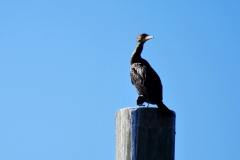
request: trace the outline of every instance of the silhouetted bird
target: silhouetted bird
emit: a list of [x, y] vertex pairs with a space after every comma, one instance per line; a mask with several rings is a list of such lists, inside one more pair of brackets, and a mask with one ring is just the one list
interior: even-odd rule
[[160, 110], [160, 112], [169, 115], [174, 115], [174, 113], [165, 106], [162, 101], [163, 100], [162, 93], [162, 86], [161, 81], [159, 77], [152, 67], [150, 65], [145, 59], [141, 58], [141, 51], [142, 53], [144, 43], [148, 40], [152, 39], [154, 37], [149, 35], [144, 33], [137, 36], [137, 45], [133, 53], [132, 54], [130, 62], [131, 64], [130, 74], [132, 83], [135, 87], [139, 96], [138, 95], [137, 101], [137, 105], [142, 106], [144, 102], [152, 104], [156, 104]]

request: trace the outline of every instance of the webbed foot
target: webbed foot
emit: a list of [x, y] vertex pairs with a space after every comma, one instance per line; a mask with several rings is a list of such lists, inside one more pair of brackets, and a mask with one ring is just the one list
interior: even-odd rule
[[144, 106], [143, 103], [145, 102], [145, 98], [141, 95], [139, 96], [138, 97], [136, 101], [138, 106]]

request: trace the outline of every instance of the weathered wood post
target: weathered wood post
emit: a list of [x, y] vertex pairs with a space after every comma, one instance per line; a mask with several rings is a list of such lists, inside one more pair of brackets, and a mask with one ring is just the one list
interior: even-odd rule
[[174, 160], [175, 138], [175, 116], [170, 117], [164, 116], [159, 113], [157, 108], [123, 108], [118, 111], [116, 115], [116, 160]]

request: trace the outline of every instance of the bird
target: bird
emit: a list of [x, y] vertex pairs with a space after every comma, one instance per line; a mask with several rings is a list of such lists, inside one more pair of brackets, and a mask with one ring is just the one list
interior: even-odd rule
[[138, 94], [137, 101], [136, 99], [137, 105], [142, 106], [144, 102], [148, 103], [147, 108], [149, 104], [156, 104], [158, 107], [160, 112], [164, 114], [172, 116], [172, 115], [175, 116], [174, 112], [168, 109], [168, 107], [163, 103], [162, 86], [161, 80], [157, 73], [155, 71], [148, 62], [148, 61], [142, 58], [141, 55], [145, 42], [149, 40], [155, 38], [152, 36], [147, 35], [149, 34], [143, 33], [137, 36], [137, 45], [133, 52], [131, 56], [130, 63], [131, 64], [130, 73], [131, 81], [134, 86]]

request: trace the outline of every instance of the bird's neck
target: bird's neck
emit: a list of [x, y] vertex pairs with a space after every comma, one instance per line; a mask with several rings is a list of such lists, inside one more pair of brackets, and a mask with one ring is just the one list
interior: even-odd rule
[[138, 62], [142, 59], [141, 57], [141, 53], [143, 49], [143, 43], [138, 43], [135, 49], [132, 54], [130, 62], [132, 64]]

